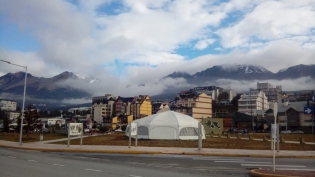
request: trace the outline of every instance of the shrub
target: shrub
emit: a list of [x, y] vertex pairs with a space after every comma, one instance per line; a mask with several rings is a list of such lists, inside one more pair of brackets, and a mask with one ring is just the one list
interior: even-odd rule
[[125, 131], [127, 126], [126, 125], [122, 125], [121, 128], [122, 131]]
[[108, 126], [103, 126], [101, 127], [100, 128], [100, 132], [106, 132], [110, 129], [109, 128]]

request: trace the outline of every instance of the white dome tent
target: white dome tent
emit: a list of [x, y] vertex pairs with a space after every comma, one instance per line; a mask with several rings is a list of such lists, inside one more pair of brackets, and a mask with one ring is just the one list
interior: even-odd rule
[[[143, 119], [134, 120], [133, 123], [137, 123], [138, 135], [138, 139], [153, 139], [174, 140], [179, 140], [177, 139], [186, 140], [198, 140], [198, 125], [199, 121], [190, 116], [179, 113], [172, 111], [167, 111], [160, 113], [156, 114], [142, 118]], [[205, 131], [203, 126], [201, 124], [202, 132], [202, 139], [205, 139]], [[129, 124], [126, 129], [126, 135], [129, 136]]]

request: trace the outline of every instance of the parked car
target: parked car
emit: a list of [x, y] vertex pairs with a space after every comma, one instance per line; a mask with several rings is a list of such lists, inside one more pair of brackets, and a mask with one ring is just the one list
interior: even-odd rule
[[304, 134], [304, 132], [300, 130], [295, 130], [297, 131], [292, 131], [292, 134]]
[[263, 130], [256, 130], [256, 133], [265, 133], [267, 131]]
[[285, 131], [287, 130], [284, 130], [279, 133], [286, 134], [290, 134], [293, 133], [289, 130]]
[[42, 128], [42, 132], [46, 132], [45, 133], [49, 131], [47, 128]]
[[230, 129], [226, 129], [225, 132], [226, 133], [238, 133], [238, 130], [236, 129], [228, 128]]

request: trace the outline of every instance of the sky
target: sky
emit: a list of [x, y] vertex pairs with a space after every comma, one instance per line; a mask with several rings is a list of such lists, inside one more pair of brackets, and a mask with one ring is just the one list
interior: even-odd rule
[[[115, 92], [119, 95], [127, 91], [122, 88], [117, 91], [117, 87], [145, 84], [144, 88], [135, 87], [136, 91], [129, 94], [137, 94], [144, 91], [150, 94], [157, 94], [163, 92], [166, 87], [191, 86], [183, 80], [176, 80], [160, 81], [161, 78], [176, 71], [180, 71], [193, 74], [215, 65], [230, 64], [241, 64], [260, 65], [275, 73], [282, 69], [299, 64], [315, 64], [315, 0], [185, 0], [55, 0], [51, 1], [25, 0], [0, 0], [0, 59], [28, 67], [28, 72], [37, 77], [52, 77], [65, 71], [96, 77], [102, 79], [102, 90], [87, 88], [94, 94], [104, 94], [104, 92]], [[11, 66], [0, 62], [0, 75], [21, 71], [22, 68]], [[232, 82], [228, 84], [222, 85], [233, 87], [241, 86], [244, 84]], [[306, 84], [303, 88], [312, 89], [311, 85]], [[156, 83], [162, 84], [157, 88]]]

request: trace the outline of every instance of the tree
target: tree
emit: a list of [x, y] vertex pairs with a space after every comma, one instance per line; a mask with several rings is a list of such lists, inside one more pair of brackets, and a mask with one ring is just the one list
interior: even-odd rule
[[9, 128], [10, 130], [9, 125], [9, 119], [8, 115], [5, 115], [4, 119], [3, 120], [3, 131], [9, 133]]
[[3, 128], [4, 133], [5, 132], [9, 132], [9, 118], [7, 114], [5, 114], [5, 111], [0, 111], [0, 119], [2, 120]]
[[238, 101], [240, 98], [240, 94], [239, 94], [233, 98], [231, 102], [231, 103], [234, 107], [238, 107]]
[[29, 133], [34, 127], [34, 125], [37, 121], [39, 117], [38, 113], [34, 105], [33, 104], [29, 104], [24, 112], [24, 119], [23, 123], [26, 124], [26, 128], [27, 138], [29, 137]]
[[226, 92], [221, 92], [218, 97], [219, 102], [220, 101], [224, 99], [227, 100], [229, 100], [229, 94]]

